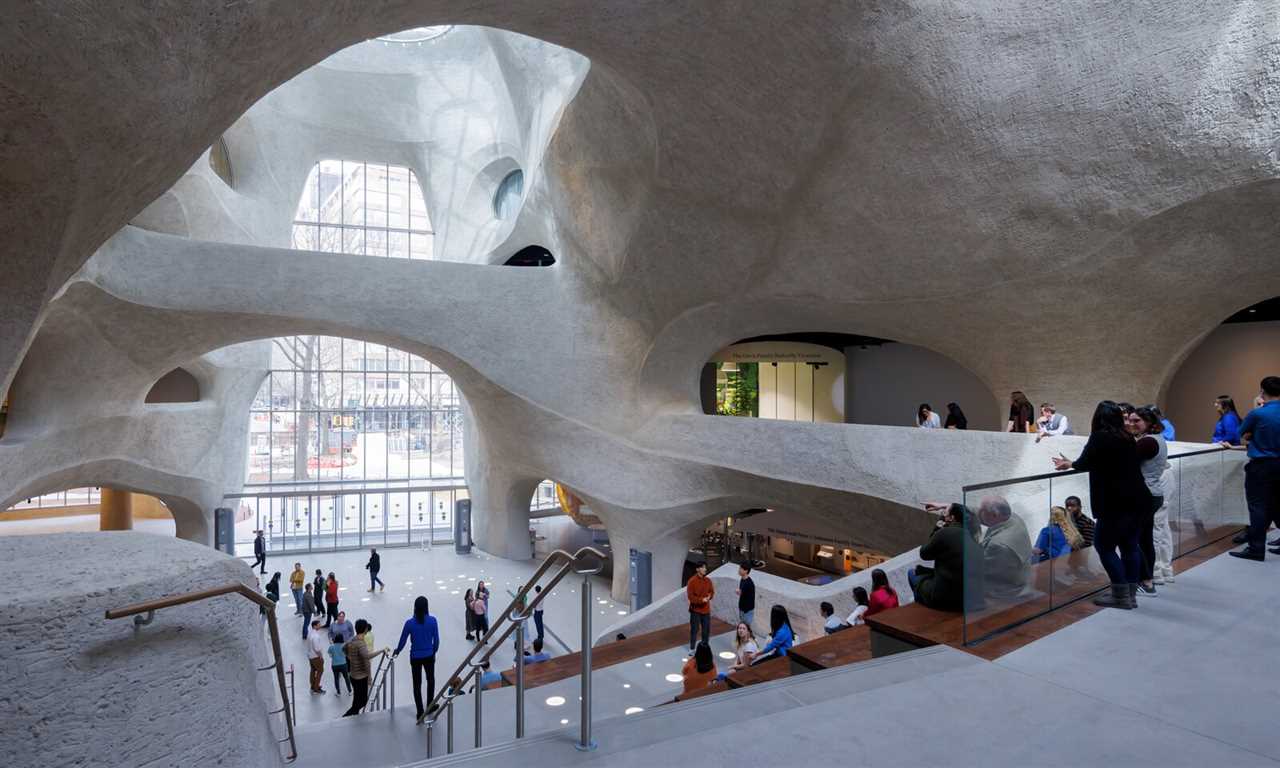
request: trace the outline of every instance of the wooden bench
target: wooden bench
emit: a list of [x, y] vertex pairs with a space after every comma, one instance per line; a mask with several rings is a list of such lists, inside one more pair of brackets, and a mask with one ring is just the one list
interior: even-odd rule
[[789, 650], [787, 658], [795, 665], [799, 665], [798, 669], [792, 668], [797, 672], [826, 669], [873, 659], [871, 647], [871, 632], [868, 626], [855, 626], [796, 645]]
[[870, 649], [873, 657], [877, 658], [910, 650], [942, 644], [960, 647], [963, 637], [963, 615], [959, 613], [945, 612], [928, 608], [918, 603], [911, 604], [881, 612], [864, 619], [870, 631]]
[[681, 693], [674, 697], [675, 702], [686, 701], [712, 694], [729, 690], [731, 688], [723, 681], [717, 680], [702, 688], [686, 693]]
[[778, 657], [729, 674], [727, 680], [730, 688], [740, 688], [750, 685], [785, 678], [792, 675], [792, 665], [787, 657]]
[[[594, 646], [592, 650], [592, 669], [597, 670], [675, 648], [687, 648], [689, 629], [687, 624], [632, 636], [620, 641], [612, 641]], [[536, 687], [571, 678], [581, 673], [582, 660], [580, 651], [552, 658], [548, 661], [524, 665], [524, 681], [526, 689]], [[711, 634], [718, 635], [733, 631], [733, 627], [725, 622], [713, 617], [711, 623]], [[515, 685], [515, 671], [513, 667], [501, 673], [506, 685]], [[508, 651], [498, 650], [498, 655]]]

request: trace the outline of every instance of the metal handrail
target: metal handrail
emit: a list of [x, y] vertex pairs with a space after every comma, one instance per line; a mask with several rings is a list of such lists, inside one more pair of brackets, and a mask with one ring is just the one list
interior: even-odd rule
[[[582, 547], [573, 554], [558, 549], [551, 552], [499, 616], [485, 635], [445, 680], [458, 681], [456, 686], [446, 685], [428, 704], [425, 722], [430, 730], [441, 715], [448, 711], [451, 722], [453, 700], [463, 693], [468, 682], [474, 677], [476, 682], [475, 693], [477, 704], [477, 716], [475, 726], [477, 746], [480, 746], [482, 727], [481, 722], [479, 674], [480, 666], [499, 650], [520, 622], [512, 619], [512, 615], [534, 589], [540, 579], [560, 560], [564, 563], [553, 577], [519, 613], [521, 619], [529, 617], [560, 581], [585, 557], [594, 557], [602, 564], [607, 558], [606, 554], [592, 547]], [[505, 623], [505, 627], [499, 638], [490, 644]], [[431, 756], [430, 734], [428, 740], [428, 757]], [[597, 568], [579, 573], [596, 573]]]
[[263, 609], [268, 623], [274, 660], [274, 664], [257, 670], [266, 671], [274, 668], [282, 701], [282, 708], [269, 714], [283, 713], [288, 736], [280, 742], [289, 741], [291, 753], [286, 760], [293, 761], [298, 757], [293, 719], [290, 710], [290, 699], [286, 684], [279, 634], [275, 613], [276, 603], [242, 583], [234, 582], [220, 587], [176, 595], [105, 611], [105, 618], [109, 620], [134, 616], [135, 626], [141, 627], [153, 622], [155, 612], [160, 609], [199, 601], [228, 594], [240, 594]]
[[394, 675], [394, 655], [384, 652], [380, 658], [378, 665], [370, 681], [370, 696], [366, 711], [379, 711], [388, 708], [387, 693], [387, 682], [390, 678], [390, 708], [394, 709], [395, 704]]
[[[1083, 470], [1070, 469], [1028, 476], [979, 483], [962, 486], [961, 492], [965, 493], [1027, 482], [1036, 481], [1087, 473]], [[1177, 459], [1206, 454], [1223, 452], [1231, 449], [1221, 446], [1216, 446], [1211, 448], [1195, 450], [1167, 456], [1168, 460]]]

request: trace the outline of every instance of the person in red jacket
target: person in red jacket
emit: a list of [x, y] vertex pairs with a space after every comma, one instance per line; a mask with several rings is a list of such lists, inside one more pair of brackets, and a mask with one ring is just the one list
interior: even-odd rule
[[339, 584], [333, 572], [329, 572], [325, 587], [325, 597], [327, 613], [325, 627], [329, 627], [333, 620], [337, 618], [338, 613], [339, 593]]
[[869, 606], [864, 615], [871, 616], [882, 611], [898, 607], [899, 601], [896, 591], [890, 585], [886, 573], [881, 569], [875, 569], [872, 573], [872, 591], [869, 601]]
[[690, 653], [696, 649], [699, 628], [700, 629], [702, 642], [710, 643], [711, 603], [715, 592], [713, 583], [706, 575], [706, 563], [700, 563], [686, 585], [686, 592], [689, 603], [690, 625]]

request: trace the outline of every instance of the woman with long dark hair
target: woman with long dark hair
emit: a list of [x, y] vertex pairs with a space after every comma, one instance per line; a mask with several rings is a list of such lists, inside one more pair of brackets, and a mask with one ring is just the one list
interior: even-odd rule
[[1060, 454], [1052, 460], [1057, 471], [1075, 469], [1088, 472], [1092, 512], [1097, 521], [1094, 531], [1094, 546], [1111, 582], [1110, 594], [1094, 599], [1096, 605], [1129, 609], [1137, 607], [1135, 597], [1142, 567], [1142, 555], [1139, 547], [1140, 517], [1151, 505], [1151, 496], [1143, 479], [1135, 442], [1126, 430], [1123, 412], [1114, 401], [1101, 401], [1093, 414], [1091, 434], [1079, 457], [1073, 461]]
[[787, 610], [781, 604], [776, 604], [771, 607], [770, 618], [770, 641], [752, 661], [752, 666], [773, 657], [785, 656], [795, 641], [795, 635], [792, 629]]
[[468, 588], [465, 593], [464, 602], [466, 637], [467, 640], [472, 640], [475, 626], [474, 615], [472, 605], [474, 599], [472, 589]]
[[940, 425], [939, 416], [934, 412], [929, 404], [923, 403], [918, 408], [916, 421], [917, 427], [931, 429], [940, 429]]
[[696, 646], [694, 654], [687, 659], [682, 669], [683, 686], [683, 693], [688, 694], [704, 688], [717, 680], [718, 674], [713, 655], [707, 642], [701, 640]]
[[886, 572], [878, 568], [873, 570], [871, 579], [872, 591], [870, 597], [868, 609], [864, 616], [871, 616], [883, 611], [899, 607], [899, 599], [895, 589], [890, 585]]
[[428, 713], [424, 708], [421, 687], [423, 670], [426, 675], [428, 686], [427, 702], [434, 700], [435, 686], [435, 655], [440, 645], [437, 621], [429, 612], [428, 599], [420, 594], [415, 600], [413, 616], [405, 621], [399, 642], [393, 654], [393, 659], [402, 651], [407, 641], [411, 639], [410, 660], [412, 674], [414, 699], [417, 711], [417, 722], [421, 723]]
[[1240, 445], [1240, 429], [1241, 419], [1232, 398], [1227, 395], [1219, 395], [1212, 404], [1218, 416], [1211, 442], [1224, 445], [1235, 446]]
[[964, 414], [958, 403], [952, 402], [947, 404], [947, 416], [944, 425], [945, 429], [967, 430], [967, 419]]
[[1011, 396], [1011, 401], [1007, 431], [1017, 433], [1028, 433], [1028, 426], [1034, 422], [1034, 406], [1022, 391], [1012, 391]]
[[[1165, 505], [1164, 477], [1169, 468], [1167, 443], [1162, 435], [1163, 426], [1153, 406], [1138, 407], [1127, 419], [1127, 427], [1134, 437], [1144, 483], [1152, 497], [1149, 509], [1141, 510], [1139, 545], [1144, 557], [1137, 595], [1157, 596], [1156, 584], [1164, 584], [1164, 567], [1162, 556], [1168, 548], [1167, 558], [1171, 559], [1172, 537], [1168, 527], [1167, 510], [1160, 514]], [[1157, 533], [1157, 516], [1160, 529]]]

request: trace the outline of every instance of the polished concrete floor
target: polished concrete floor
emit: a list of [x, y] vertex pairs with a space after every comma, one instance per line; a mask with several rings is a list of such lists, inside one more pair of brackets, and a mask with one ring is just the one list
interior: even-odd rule
[[[335, 573], [340, 585], [340, 606], [352, 623], [361, 617], [372, 623], [376, 647], [395, 646], [405, 620], [411, 616], [414, 599], [420, 594], [429, 597], [430, 611], [440, 624], [441, 644], [436, 667], [437, 686], [441, 685], [474, 645], [465, 639], [464, 592], [483, 578], [491, 592], [491, 619], [496, 618], [523, 582], [541, 563], [532, 560], [520, 562], [491, 557], [475, 550], [471, 555], [457, 555], [451, 545], [440, 545], [428, 550], [417, 548], [379, 549], [385, 591], [370, 593], [366, 565], [369, 550], [307, 554], [294, 557], [268, 557], [266, 581], [275, 570], [282, 573], [282, 599], [277, 607], [285, 666], [294, 668], [297, 718], [300, 725], [339, 718], [350, 705], [350, 695], [337, 696], [327, 659], [323, 695], [309, 694], [307, 650], [301, 636], [302, 618], [294, 615], [294, 603], [286, 582], [295, 562], [299, 562], [312, 578], [316, 568]], [[544, 602], [547, 650], [556, 655], [579, 650], [581, 634], [581, 577], [567, 576]], [[593, 576], [593, 629], [598, 630], [627, 614], [627, 607], [611, 600], [608, 580]], [[407, 645], [396, 665], [397, 704], [413, 706]], [[503, 651], [494, 657], [503, 659], [502, 669], [510, 666], [515, 654]]]
[[587, 754], [574, 750], [572, 728], [455, 756], [445, 764], [551, 766], [586, 764], [646, 767], [685, 764], [692, 760], [720, 765], [767, 765], [826, 760], [876, 765], [1052, 766], [1276, 766], [1280, 761], [1274, 721], [1280, 699], [1280, 685], [1266, 659], [1280, 644], [1280, 623], [1274, 612], [1280, 557], [1260, 564], [1221, 556], [1182, 574], [1156, 598], [1143, 600], [1138, 611], [1103, 611], [991, 663], [950, 647], [931, 649], [648, 710], [628, 717], [601, 718], [594, 730], [600, 748]]

